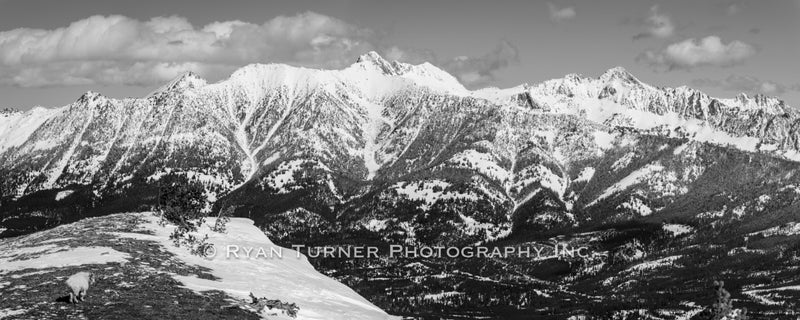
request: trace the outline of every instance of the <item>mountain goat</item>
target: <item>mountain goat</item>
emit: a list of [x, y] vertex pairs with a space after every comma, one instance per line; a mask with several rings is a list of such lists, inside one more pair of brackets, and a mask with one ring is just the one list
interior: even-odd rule
[[88, 272], [79, 272], [67, 278], [66, 283], [69, 288], [70, 292], [69, 293], [70, 297], [69, 302], [72, 303], [76, 303], [83, 302], [85, 298], [88, 289], [90, 285], [94, 284], [95, 279], [93, 274]]

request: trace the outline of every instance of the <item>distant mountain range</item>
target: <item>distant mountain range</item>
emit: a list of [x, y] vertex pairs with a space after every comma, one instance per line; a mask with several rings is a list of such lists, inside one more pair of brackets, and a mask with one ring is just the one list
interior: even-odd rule
[[[596, 79], [573, 74], [532, 86], [524, 85], [508, 89], [467, 90], [452, 76], [430, 64], [412, 65], [387, 61], [373, 52], [361, 56], [357, 63], [343, 70], [318, 70], [279, 65], [250, 65], [239, 70], [226, 80], [211, 85], [193, 73], [186, 73], [142, 99], [110, 99], [93, 92], [86, 93], [74, 103], [58, 109], [37, 108], [26, 112], [5, 110], [0, 119], [0, 149], [3, 169], [14, 177], [3, 182], [2, 196], [16, 198], [38, 191], [64, 187], [73, 184], [102, 185], [144, 175], [151, 176], [165, 170], [184, 171], [205, 171], [209, 166], [189, 165], [187, 157], [225, 171], [216, 171], [209, 178], [225, 192], [252, 180], [257, 171], [271, 163], [305, 153], [349, 178], [365, 181], [374, 180], [377, 174], [399, 169], [408, 173], [416, 168], [397, 168], [397, 160], [406, 157], [410, 146], [422, 142], [414, 139], [433, 119], [423, 119], [422, 114], [441, 113], [453, 118], [476, 114], [493, 114], [499, 122], [546, 116], [563, 116], [591, 122], [602, 135], [618, 128], [631, 129], [647, 134], [686, 138], [770, 154], [793, 160], [800, 159], [798, 136], [798, 112], [780, 100], [759, 95], [752, 97], [742, 94], [732, 99], [717, 99], [689, 87], [657, 88], [643, 83], [622, 68], [612, 68]], [[208, 155], [171, 153], [183, 148], [206, 148]], [[612, 143], [614, 136], [597, 137], [598, 147]], [[181, 159], [153, 157], [164, 151]], [[507, 144], [496, 148], [514, 152]]]
[[[466, 90], [454, 77], [429, 63], [415, 65], [387, 61], [372, 51], [344, 70], [316, 70], [276, 64], [246, 66], [224, 81], [211, 84], [189, 72], [143, 98], [116, 100], [90, 91], [66, 107], [0, 114], [0, 216], [7, 235], [23, 233], [87, 216], [147, 208], [155, 203], [159, 179], [165, 175], [183, 175], [203, 183], [214, 210], [232, 207], [236, 215], [254, 219], [279, 244], [306, 242], [333, 244], [363, 241], [425, 245], [523, 244], [560, 239], [591, 245], [603, 259], [569, 263], [516, 261], [501, 267], [497, 261], [472, 261], [468, 277], [450, 261], [425, 261], [423, 270], [406, 271], [394, 264], [376, 263], [364, 268], [385, 267], [375, 281], [359, 280], [335, 262], [317, 261], [317, 266], [353, 287], [377, 305], [394, 314], [456, 314], [456, 310], [473, 310], [475, 315], [511, 310], [553, 312], [537, 303], [564, 301], [581, 302], [580, 307], [565, 308], [561, 315], [610, 314], [640, 308], [655, 317], [668, 311], [690, 313], [713, 298], [700, 298], [706, 279], [718, 274], [743, 281], [734, 296], [747, 301], [751, 310], [767, 312], [789, 309], [792, 296], [764, 296], [753, 292], [800, 281], [790, 270], [799, 249], [796, 228], [800, 177], [796, 176], [800, 154], [800, 112], [777, 99], [759, 95], [720, 99], [688, 87], [660, 88], [645, 84], [622, 68], [613, 68], [596, 78], [577, 75], [506, 89]], [[672, 290], [668, 303], [651, 297], [688, 280], [696, 287]], [[774, 264], [757, 270], [761, 276], [740, 272], [759, 259]], [[394, 290], [400, 286], [409, 294], [390, 300], [379, 289]], [[518, 302], [478, 308], [501, 296]], [[408, 271], [424, 279], [408, 283]], [[425, 300], [436, 292], [457, 292]], [[529, 296], [534, 289], [542, 293], [536, 300]], [[509, 280], [515, 290], [503, 291]], [[776, 303], [768, 305], [753, 295]]]

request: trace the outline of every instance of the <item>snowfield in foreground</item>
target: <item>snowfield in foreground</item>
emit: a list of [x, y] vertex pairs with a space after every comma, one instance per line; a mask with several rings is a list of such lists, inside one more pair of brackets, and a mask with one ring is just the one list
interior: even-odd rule
[[[218, 253], [214, 256], [206, 258], [193, 255], [184, 247], [175, 247], [169, 237], [175, 227], [171, 226], [163, 227], [158, 224], [158, 218], [146, 214], [144, 227], [153, 232], [153, 236], [134, 233], [117, 233], [122, 237], [132, 237], [137, 239], [157, 241], [171, 253], [187, 263], [211, 269], [210, 273], [220, 280], [201, 279], [195, 276], [173, 276], [188, 288], [198, 292], [213, 290], [220, 290], [235, 298], [248, 300], [251, 292], [257, 297], [264, 297], [290, 303], [296, 303], [299, 308], [297, 319], [395, 319], [343, 284], [318, 272], [307, 260], [305, 256], [299, 255], [296, 251], [274, 245], [268, 238], [249, 218], [232, 218], [228, 224], [226, 234], [214, 232], [209, 229], [215, 224], [216, 218], [209, 218], [196, 234], [201, 235], [209, 234], [208, 242], [213, 244]], [[238, 257], [225, 254], [228, 246], [239, 249]], [[252, 249], [249, 257], [244, 251]], [[276, 317], [265, 315], [265, 318], [273, 319]], [[277, 252], [281, 252], [283, 257], [278, 257]]]
[[[250, 219], [232, 218], [225, 233], [211, 232], [215, 219], [210, 219], [197, 231], [201, 237], [208, 233], [209, 241], [219, 250], [216, 256], [203, 257], [192, 255], [186, 247], [176, 247], [169, 238], [175, 226], [162, 226], [152, 213], [125, 213], [86, 219], [28, 235], [0, 240], [0, 319], [258, 319], [391, 319], [395, 319], [343, 284], [318, 272], [305, 257], [292, 250], [275, 246]], [[63, 281], [76, 272], [93, 272], [98, 280], [90, 287], [87, 302], [72, 306], [63, 300], [67, 290]], [[249, 295], [251, 291], [256, 297], [296, 304], [299, 308], [296, 318], [292, 318], [278, 309], [256, 310]], [[239, 257], [226, 258], [225, 250], [229, 245], [240, 249]], [[282, 257], [267, 254], [281, 251]], [[250, 258], [243, 251], [252, 250]], [[262, 249], [267, 255], [256, 255]]]
[[[66, 249], [55, 245], [46, 245], [30, 248], [24, 248], [17, 250], [11, 250], [0, 252], [0, 276], [9, 272], [27, 269], [34, 269], [57, 268], [69, 266], [75, 266], [87, 264], [105, 264], [111, 262], [125, 262], [130, 258], [128, 254], [117, 251], [111, 248], [99, 247], [82, 247]], [[19, 255], [32, 257], [28, 259], [19, 259]]]

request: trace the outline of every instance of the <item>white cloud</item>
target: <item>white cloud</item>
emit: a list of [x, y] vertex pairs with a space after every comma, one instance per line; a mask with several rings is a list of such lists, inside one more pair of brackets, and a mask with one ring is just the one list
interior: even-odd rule
[[492, 51], [482, 56], [439, 59], [431, 50], [383, 45], [376, 32], [331, 17], [311, 12], [290, 16], [279, 16], [260, 24], [238, 21], [214, 22], [201, 27], [192, 25], [187, 19], [179, 16], [157, 17], [144, 21], [122, 16], [94, 16], [74, 22], [65, 27], [49, 30], [24, 28], [0, 32], [0, 85], [36, 87], [79, 85], [125, 85], [148, 86], [160, 85], [188, 70], [214, 81], [226, 77], [239, 67], [252, 63], [285, 63], [310, 67], [341, 68], [352, 64], [359, 55], [371, 50], [381, 51], [387, 59], [413, 63], [430, 62], [452, 73], [468, 86], [484, 85], [495, 80], [495, 72], [518, 60], [517, 50], [511, 43], [503, 42]]
[[475, 87], [484, 86], [490, 83], [496, 79], [496, 72], [507, 67], [512, 64], [519, 61], [519, 56], [517, 48], [508, 41], [503, 41], [492, 51], [480, 57], [475, 57], [459, 56], [446, 61], [439, 62], [444, 68], [455, 76], [464, 84], [469, 87]]
[[470, 88], [477, 88], [489, 85], [496, 80], [496, 75], [497, 71], [501, 70], [519, 61], [518, 49], [511, 43], [507, 41], [501, 41], [493, 50], [485, 54], [478, 56], [460, 56], [449, 58], [439, 58], [432, 51], [412, 48], [403, 48], [395, 46], [390, 47], [383, 50], [383, 57], [388, 60], [396, 60], [416, 64], [424, 62], [429, 62], [441, 68], [455, 76], [461, 83]]
[[726, 14], [731, 15], [735, 15], [740, 13], [750, 5], [744, 0], [729, 0], [728, 2], [722, 3], [721, 4], [724, 8]]
[[395, 46], [391, 46], [382, 51], [384, 58], [391, 61], [394, 60], [400, 61], [408, 63], [417, 64], [425, 62], [429, 62], [436, 65], [440, 65], [440, 61], [432, 51], [428, 50]]
[[727, 6], [726, 10], [729, 15], [734, 15], [740, 12], [741, 11], [741, 7], [740, 4], [736, 3], [732, 3]]
[[650, 10], [650, 15], [645, 19], [643, 23], [647, 30], [634, 36], [634, 39], [648, 38], [652, 37], [657, 38], [667, 38], [673, 35], [675, 30], [674, 24], [669, 16], [664, 14], [661, 14], [657, 5], [653, 5]]
[[279, 16], [259, 25], [240, 21], [217, 22], [198, 28], [181, 16], [157, 17], [147, 21], [141, 21], [122, 16], [94, 16], [72, 23], [66, 27], [50, 30], [21, 28], [0, 33], [0, 84], [30, 87], [83, 84], [122, 84], [145, 85], [162, 83], [189, 69], [209, 77], [221, 76], [242, 65], [257, 62], [284, 62], [307, 66], [340, 67], [352, 63], [354, 58], [365, 51], [377, 49], [377, 42], [373, 32], [331, 17], [311, 12], [290, 16]]
[[571, 19], [576, 16], [576, 11], [574, 7], [558, 8], [554, 3], [548, 3], [549, 15], [551, 20], [555, 22], [559, 22]]
[[756, 53], [756, 49], [752, 45], [736, 40], [726, 43], [716, 36], [709, 36], [698, 40], [694, 38], [671, 44], [662, 50], [655, 51], [650, 50], [641, 54], [639, 58], [655, 67], [670, 70], [681, 69], [688, 70], [696, 67], [709, 66], [725, 67], [737, 65], [742, 63]]
[[727, 91], [751, 93], [751, 94], [760, 93], [773, 96], [782, 94], [788, 91], [796, 91], [800, 90], [800, 84], [791, 86], [771, 81], [764, 81], [754, 76], [738, 75], [731, 75], [726, 78], [721, 80], [703, 79], [696, 79], [692, 81], [693, 85], [704, 87], [717, 87]]

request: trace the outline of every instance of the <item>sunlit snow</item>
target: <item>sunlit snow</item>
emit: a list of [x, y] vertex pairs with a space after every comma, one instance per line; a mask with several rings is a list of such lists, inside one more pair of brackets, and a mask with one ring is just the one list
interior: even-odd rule
[[[304, 255], [299, 255], [296, 251], [279, 247], [272, 243], [263, 232], [253, 225], [253, 221], [245, 218], [232, 218], [227, 225], [227, 233], [223, 234], [211, 231], [210, 227], [214, 225], [215, 219], [210, 217], [197, 233], [208, 234], [209, 240], [216, 250], [216, 255], [209, 257], [202, 257], [190, 254], [186, 248], [174, 246], [168, 236], [174, 227], [163, 227], [158, 224], [156, 218], [151, 216], [143, 216], [148, 221], [144, 226], [155, 235], [121, 233], [117, 236], [131, 237], [159, 242], [165, 249], [186, 263], [207, 268], [217, 280], [202, 279], [195, 276], [172, 275], [174, 278], [190, 289], [200, 292], [210, 290], [219, 290], [239, 299], [248, 300], [251, 292], [256, 296], [296, 303], [299, 308], [297, 319], [316, 319], [323, 320], [344, 318], [369, 320], [393, 318], [346, 286], [316, 271]], [[228, 248], [239, 248], [238, 256], [227, 253], [234, 250]], [[249, 256], [245, 254], [246, 248], [254, 249]], [[260, 255], [256, 253], [261, 249], [269, 255]], [[281, 253], [282, 257], [277, 256], [277, 252]]]

